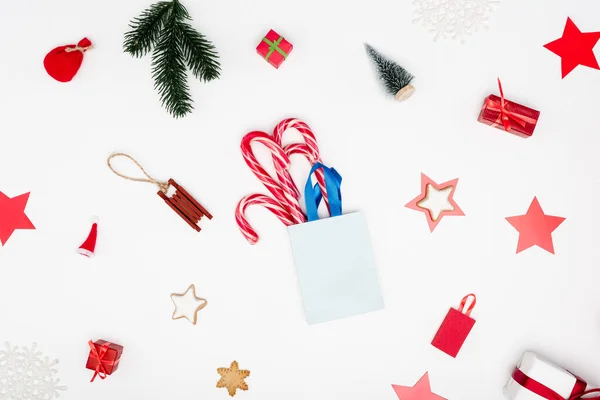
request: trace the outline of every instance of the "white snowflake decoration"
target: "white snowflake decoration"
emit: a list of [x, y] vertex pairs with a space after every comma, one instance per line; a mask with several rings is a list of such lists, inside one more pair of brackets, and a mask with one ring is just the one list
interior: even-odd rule
[[5, 343], [6, 350], [0, 350], [0, 400], [48, 400], [60, 397], [58, 392], [66, 390], [66, 386], [58, 386], [59, 379], [55, 377], [58, 371], [54, 368], [59, 360], [51, 360], [47, 357], [43, 357], [41, 352], [37, 351], [35, 342], [30, 349], [26, 347], [11, 346], [9, 343]]
[[499, 3], [499, 0], [414, 0], [413, 4], [415, 8], [415, 17], [413, 22], [418, 22], [427, 27], [434, 37], [434, 41], [440, 38], [460, 39], [462, 43], [466, 37], [483, 28], [487, 28], [488, 13], [492, 12]]

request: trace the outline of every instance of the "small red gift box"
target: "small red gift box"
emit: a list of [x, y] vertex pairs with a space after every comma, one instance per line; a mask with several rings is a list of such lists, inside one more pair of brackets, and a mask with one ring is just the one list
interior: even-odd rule
[[273, 30], [270, 30], [257, 47], [257, 52], [272, 65], [277, 69], [287, 57], [293, 48], [293, 45]]
[[90, 351], [86, 366], [87, 369], [94, 370], [95, 372], [91, 380], [92, 383], [98, 375], [101, 379], [105, 379], [107, 375], [110, 375], [117, 370], [123, 350], [123, 346], [108, 342], [104, 340], [99, 340], [93, 343], [90, 339], [88, 343], [90, 347]]
[[540, 112], [520, 104], [505, 100], [500, 80], [498, 81], [500, 92], [500, 97], [493, 95], [488, 96], [484, 102], [478, 120], [479, 122], [502, 129], [521, 137], [527, 138], [532, 136], [540, 116]]
[[[447, 354], [455, 358], [473, 327], [476, 321], [469, 317], [476, 303], [476, 298], [474, 294], [469, 294], [463, 298], [458, 310], [451, 308], [441, 325], [432, 342], [432, 345]], [[466, 303], [471, 296], [474, 300], [465, 312], [465, 307]]]

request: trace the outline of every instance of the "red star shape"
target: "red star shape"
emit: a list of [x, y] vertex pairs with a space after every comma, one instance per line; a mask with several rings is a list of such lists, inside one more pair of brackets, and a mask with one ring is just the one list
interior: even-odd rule
[[554, 249], [552, 237], [552, 232], [566, 219], [561, 217], [545, 215], [536, 197], [535, 196], [526, 214], [519, 216], [507, 217], [506, 219], [513, 227], [519, 231], [519, 239], [516, 253], [523, 251], [535, 245], [553, 254], [554, 254]]
[[561, 57], [562, 73], [562, 78], [565, 77], [579, 65], [583, 65], [595, 69], [600, 69], [600, 67], [593, 51], [593, 48], [600, 39], [600, 32], [588, 32], [582, 33], [572, 20], [568, 17], [562, 37], [543, 46]]
[[413, 387], [394, 385], [392, 385], [393, 388], [400, 400], [448, 400], [440, 396], [431, 392], [429, 377], [427, 371]]
[[[431, 233], [441, 221], [444, 216], [463, 216], [465, 215], [453, 198], [454, 193], [458, 182], [458, 178], [441, 184], [438, 184], [421, 172], [421, 194], [416, 197], [404, 206], [417, 211], [423, 212], [426, 216], [426, 217]], [[434, 220], [430, 210], [419, 205], [422, 201], [426, 199], [428, 195], [428, 186], [430, 185], [438, 191], [442, 191], [451, 188], [448, 195], [447, 200], [453, 210], [441, 210], [439, 216]]]
[[25, 209], [30, 193], [27, 193], [11, 198], [0, 192], [0, 242], [3, 246], [8, 240], [16, 229], [36, 229], [25, 213]]

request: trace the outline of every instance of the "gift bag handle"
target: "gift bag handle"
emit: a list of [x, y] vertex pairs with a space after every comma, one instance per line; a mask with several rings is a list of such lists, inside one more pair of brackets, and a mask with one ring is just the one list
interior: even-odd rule
[[340, 216], [342, 213], [341, 186], [342, 177], [334, 168], [330, 168], [320, 163], [315, 163], [311, 169], [305, 187], [305, 196], [306, 210], [308, 221], [314, 221], [319, 219], [318, 212], [318, 207], [322, 198], [322, 193], [317, 183], [313, 186], [311, 178], [314, 172], [319, 169], [323, 169], [327, 192], [329, 200], [330, 217]]
[[472, 302], [469, 307], [468, 307], [464, 313], [468, 318], [476, 305], [476, 298], [475, 294], [469, 294], [463, 298], [460, 304], [460, 306], [458, 310], [459, 312], [463, 313], [464, 310], [467, 302], [471, 296], [473, 298]]

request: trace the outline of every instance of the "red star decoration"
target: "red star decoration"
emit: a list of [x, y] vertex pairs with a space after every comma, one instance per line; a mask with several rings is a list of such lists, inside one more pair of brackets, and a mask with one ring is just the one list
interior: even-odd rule
[[25, 209], [30, 193], [27, 193], [11, 198], [0, 192], [0, 242], [3, 246], [8, 240], [16, 229], [36, 229], [25, 213]]
[[600, 67], [593, 51], [593, 48], [600, 39], [600, 32], [588, 32], [582, 33], [572, 20], [568, 17], [562, 37], [543, 46], [561, 57], [562, 73], [562, 78], [564, 78], [579, 65], [581, 65], [596, 69], [600, 69]]
[[438, 395], [431, 392], [429, 378], [428, 373], [427, 371], [413, 387], [394, 385], [392, 385], [393, 388], [400, 400], [448, 400]]
[[[453, 197], [458, 183], [458, 178], [453, 180], [438, 184], [423, 173], [421, 173], [421, 194], [416, 197], [404, 206], [417, 211], [423, 212], [425, 215], [431, 232], [433, 232], [444, 216], [463, 216], [465, 215], [454, 199]], [[440, 209], [438, 217], [434, 219], [431, 209], [424, 207], [422, 203], [429, 197], [431, 187], [437, 192], [448, 192], [447, 201], [450, 205], [450, 209]]]
[[554, 249], [552, 237], [552, 232], [567, 218], [545, 215], [536, 197], [535, 196], [526, 214], [519, 216], [507, 217], [506, 219], [513, 227], [519, 231], [519, 239], [516, 254], [536, 245], [554, 255]]

